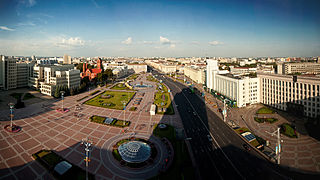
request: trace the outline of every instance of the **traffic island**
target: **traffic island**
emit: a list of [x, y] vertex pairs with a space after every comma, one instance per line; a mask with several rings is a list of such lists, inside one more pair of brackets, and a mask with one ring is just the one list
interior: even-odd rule
[[15, 133], [20, 132], [22, 128], [19, 126], [13, 124], [12, 126], [10, 125], [8, 125], [4, 126], [4, 129], [8, 132]]

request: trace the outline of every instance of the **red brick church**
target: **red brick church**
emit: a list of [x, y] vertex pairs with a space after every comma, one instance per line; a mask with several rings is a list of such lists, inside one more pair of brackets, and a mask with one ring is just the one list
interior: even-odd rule
[[102, 72], [102, 62], [100, 58], [97, 61], [97, 68], [92, 69], [88, 69], [87, 67], [88, 65], [87, 63], [83, 63], [83, 72], [80, 74], [81, 78], [88, 77], [89, 77], [89, 79], [90, 81], [95, 78], [96, 78], [98, 74]]

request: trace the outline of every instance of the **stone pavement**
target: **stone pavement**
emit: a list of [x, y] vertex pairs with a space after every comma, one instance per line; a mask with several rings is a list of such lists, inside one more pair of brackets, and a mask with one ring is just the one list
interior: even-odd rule
[[[9, 123], [9, 108], [0, 111], [1, 126], [0, 131], [0, 179], [53, 179], [49, 173], [39, 164], [31, 158], [32, 154], [42, 149], [50, 149], [55, 151], [69, 161], [84, 168], [84, 148], [80, 143], [82, 139], [88, 137], [92, 139], [94, 143], [91, 160], [89, 167], [89, 171], [96, 175], [97, 179], [123, 179], [122, 175], [112, 171], [106, 167], [101, 158], [101, 152], [106, 141], [115, 136], [122, 135], [122, 129], [94, 123], [89, 121], [89, 117], [93, 115], [98, 115], [112, 117], [120, 119], [124, 119], [124, 112], [120, 110], [115, 110], [85, 105], [81, 105], [82, 109], [80, 114], [84, 115], [79, 119], [74, 115], [76, 105], [88, 99], [77, 102], [77, 100], [91, 95], [88, 92], [73, 96], [66, 97], [63, 105], [71, 110], [67, 113], [59, 113], [54, 110], [61, 106], [62, 102], [58, 100], [52, 100], [31, 105], [23, 109], [15, 111], [14, 124], [23, 127], [19, 133], [9, 133], [2, 128]], [[141, 111], [138, 112], [126, 111], [125, 119], [130, 119], [131, 124], [126, 133], [134, 132], [138, 134], [145, 134], [150, 136], [152, 132], [154, 124], [161, 122], [171, 124], [177, 127], [182, 127], [182, 123], [178, 114], [167, 116], [160, 115], [150, 116], [149, 112]], [[150, 101], [153, 97], [148, 96]]]

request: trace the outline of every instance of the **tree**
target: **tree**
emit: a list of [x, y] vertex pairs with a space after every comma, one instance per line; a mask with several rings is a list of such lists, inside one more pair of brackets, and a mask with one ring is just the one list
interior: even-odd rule
[[71, 96], [75, 95], [75, 88], [71, 87], [73, 88], [70, 88], [70, 94]]
[[54, 96], [55, 98], [59, 98], [60, 96], [61, 86], [59, 85], [57, 85], [55, 91]]

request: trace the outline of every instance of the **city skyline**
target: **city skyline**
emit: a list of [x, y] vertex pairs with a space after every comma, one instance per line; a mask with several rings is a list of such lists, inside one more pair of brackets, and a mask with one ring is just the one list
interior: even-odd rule
[[100, 1], [96, 0], [59, 2], [31, 0], [27, 1], [4, 1], [0, 3], [2, 10], [0, 14], [1, 19], [0, 28], [0, 54], [28, 56], [34, 55], [45, 56], [60, 56], [67, 54], [74, 56], [119, 56], [140, 57], [149, 56], [176, 57], [197, 56], [248, 57], [319, 56], [320, 44], [319, 22], [320, 16], [317, 12], [320, 3], [316, 1], [303, 2], [299, 1], [288, 1], [284, 2], [272, 1], [230, 1], [226, 2], [220, 1], [137, 1]]

